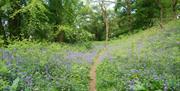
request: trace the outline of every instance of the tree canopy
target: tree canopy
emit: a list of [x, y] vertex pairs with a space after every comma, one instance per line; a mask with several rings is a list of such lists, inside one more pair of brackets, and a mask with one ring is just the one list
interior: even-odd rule
[[[81, 0], [17, 0], [13, 1], [9, 0], [0, 0], [0, 21], [1, 19], [0, 28], [1, 32], [0, 33], [3, 37], [6, 42], [8, 38], [12, 40], [16, 39], [21, 40], [26, 39], [41, 40], [45, 40], [55, 42], [68, 42], [65, 36], [69, 36], [76, 32], [77, 32], [77, 38], [79, 35], [79, 33], [86, 33], [90, 34], [91, 38], [86, 38], [92, 40], [105, 40], [105, 36], [112, 38], [117, 37], [123, 34], [137, 32], [137, 29], [145, 29], [151, 27], [158, 22], [162, 27], [162, 21], [167, 21], [174, 17], [178, 14], [180, 5], [178, 0], [116, 0], [118, 1], [110, 0], [101, 0], [104, 4], [103, 8], [107, 8], [105, 11], [98, 2], [100, 1], [94, 0], [85, 1]], [[58, 26], [68, 27], [64, 29], [72, 29], [71, 33], [67, 33], [67, 31]], [[107, 31], [105, 31], [107, 25], [109, 26], [108, 30], [110, 31], [105, 35]], [[107, 24], [103, 21], [106, 17], [108, 21]], [[76, 41], [81, 41], [79, 37]], [[108, 7], [115, 5], [115, 7]]]

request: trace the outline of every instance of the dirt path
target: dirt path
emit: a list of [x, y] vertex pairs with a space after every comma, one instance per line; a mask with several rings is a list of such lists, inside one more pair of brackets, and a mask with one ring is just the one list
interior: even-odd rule
[[105, 48], [103, 48], [103, 49], [99, 51], [97, 55], [95, 57], [93, 61], [93, 63], [90, 70], [90, 78], [89, 87], [89, 91], [96, 91], [96, 68], [97, 66], [100, 62], [99, 57], [100, 59], [101, 54], [102, 56], [105, 50]]

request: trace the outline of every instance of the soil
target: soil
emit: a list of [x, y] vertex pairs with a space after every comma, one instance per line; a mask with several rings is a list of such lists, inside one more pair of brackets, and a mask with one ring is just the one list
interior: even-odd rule
[[99, 59], [101, 55], [103, 55], [105, 49], [102, 49], [102, 51], [101, 49], [95, 57], [93, 61], [93, 63], [90, 70], [90, 78], [89, 87], [89, 91], [97, 91], [96, 88], [96, 69], [97, 65], [101, 62], [100, 61]]

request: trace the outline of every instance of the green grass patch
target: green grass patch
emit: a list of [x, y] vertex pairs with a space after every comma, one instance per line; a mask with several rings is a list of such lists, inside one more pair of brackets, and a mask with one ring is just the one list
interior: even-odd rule
[[179, 91], [180, 89], [180, 56], [179, 58], [180, 52], [179, 42], [180, 40], [180, 21], [173, 21], [165, 25], [165, 30], [160, 30], [157, 26], [152, 28], [127, 37], [120, 40], [114, 40], [109, 43], [109, 53], [111, 57], [112, 55], [111, 61], [107, 56], [107, 59], [102, 62], [98, 67], [97, 72], [97, 87], [98, 91], [125, 91], [129, 90], [140, 91]]

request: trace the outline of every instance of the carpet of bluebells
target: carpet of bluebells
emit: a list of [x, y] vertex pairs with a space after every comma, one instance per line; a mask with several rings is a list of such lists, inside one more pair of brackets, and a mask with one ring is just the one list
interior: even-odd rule
[[98, 46], [91, 49], [88, 49], [84, 47], [80, 47], [77, 45], [67, 45], [57, 44], [30, 42], [25, 40], [25, 41], [20, 42], [16, 41], [15, 43], [11, 44], [6, 48], [1, 48], [0, 51], [0, 91], [88, 91], [89, 73], [90, 66], [95, 56], [100, 49], [104, 47]]
[[[102, 63], [97, 66], [97, 90], [100, 91], [180, 91], [180, 26], [180, 22], [179, 21], [175, 22], [172, 22], [165, 26], [164, 30], [159, 30], [159, 28], [155, 27], [145, 31], [140, 32], [134, 35], [128, 36], [124, 36], [119, 40], [114, 40], [109, 42], [107, 49], [103, 55], [100, 55], [99, 59]], [[6, 48], [0, 48], [0, 91], [88, 91], [89, 86], [89, 73], [93, 60], [100, 50], [104, 49], [103, 42], [94, 42], [92, 48], [88, 49], [84, 46], [52, 43], [44, 43], [34, 42], [25, 40], [23, 41], [17, 41], [8, 45]]]
[[97, 87], [98, 91], [180, 91], [180, 25], [179, 27], [180, 23], [179, 21], [175, 22], [172, 22], [165, 26], [165, 28], [161, 30], [157, 27], [154, 27], [148, 30], [140, 32], [134, 35], [124, 37], [120, 40], [115, 40], [109, 43], [109, 46], [107, 51], [106, 54], [108, 54], [99, 66], [98, 65], [97, 72]]

